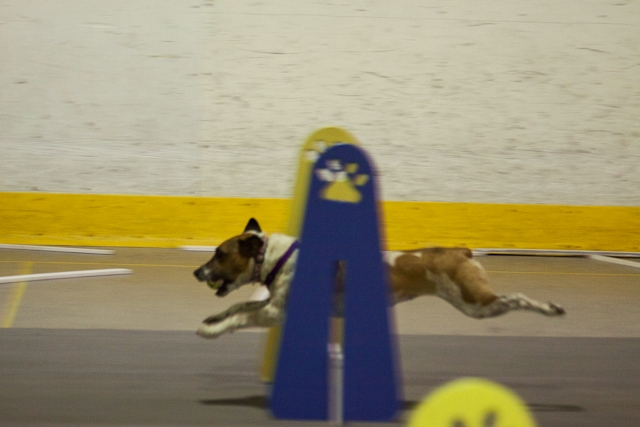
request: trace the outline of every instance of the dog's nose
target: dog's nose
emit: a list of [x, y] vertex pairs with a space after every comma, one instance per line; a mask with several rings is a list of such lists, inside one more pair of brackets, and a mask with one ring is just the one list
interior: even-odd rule
[[201, 281], [203, 280], [202, 275], [203, 271], [202, 273], [203, 268], [201, 267], [197, 269], [193, 272], [193, 273], [197, 280]]

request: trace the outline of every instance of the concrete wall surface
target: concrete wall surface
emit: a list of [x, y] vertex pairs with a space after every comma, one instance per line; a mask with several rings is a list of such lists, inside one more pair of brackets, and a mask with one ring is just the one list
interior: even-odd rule
[[640, 1], [431, 1], [415, 0], [377, 1], [114, 0], [106, 2], [83, 0], [0, 0], [0, 191], [263, 197], [290, 197], [299, 147], [308, 134], [320, 127], [336, 124], [352, 132], [371, 153], [379, 168], [383, 198], [388, 200], [640, 206]]

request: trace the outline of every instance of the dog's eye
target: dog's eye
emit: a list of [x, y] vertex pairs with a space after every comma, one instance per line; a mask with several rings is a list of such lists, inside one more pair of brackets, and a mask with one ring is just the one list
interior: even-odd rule
[[226, 252], [219, 250], [218, 249], [215, 253], [215, 258], [217, 258], [221, 260], [225, 258], [227, 254], [226, 253]]

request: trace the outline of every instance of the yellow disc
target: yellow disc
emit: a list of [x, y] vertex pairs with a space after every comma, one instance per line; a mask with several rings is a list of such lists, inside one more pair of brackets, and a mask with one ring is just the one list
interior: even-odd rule
[[535, 427], [536, 424], [526, 405], [519, 396], [509, 389], [499, 384], [485, 379], [475, 378], [462, 378], [448, 383], [432, 392], [415, 410], [409, 420], [408, 427], [505, 427], [509, 426], [526, 427]]

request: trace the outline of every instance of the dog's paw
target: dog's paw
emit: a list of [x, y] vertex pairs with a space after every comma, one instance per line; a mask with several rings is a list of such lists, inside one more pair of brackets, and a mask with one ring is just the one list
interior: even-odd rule
[[214, 326], [204, 323], [198, 328], [197, 332], [197, 335], [203, 338], [212, 339], [216, 338], [222, 334], [223, 332]]
[[548, 303], [550, 310], [549, 316], [550, 315], [562, 315], [566, 314], [566, 313], [565, 309], [561, 306], [550, 302]]

